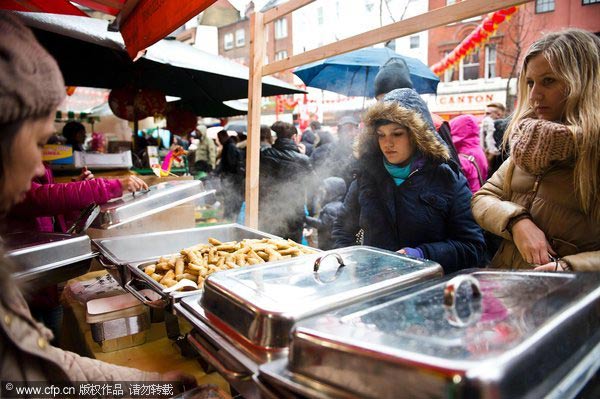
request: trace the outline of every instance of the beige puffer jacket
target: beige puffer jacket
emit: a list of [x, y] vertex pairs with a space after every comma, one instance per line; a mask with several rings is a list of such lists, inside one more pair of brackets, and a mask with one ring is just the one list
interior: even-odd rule
[[145, 372], [135, 369], [113, 365], [100, 361], [88, 358], [51, 346], [48, 342], [52, 337], [52, 333], [41, 324], [34, 320], [20, 291], [11, 279], [8, 271], [10, 267], [0, 252], [0, 381], [28, 381], [77, 382], [130, 381], [140, 382], [147, 381], [160, 381], [160, 374]]
[[524, 213], [529, 212], [534, 223], [544, 232], [552, 248], [576, 271], [600, 271], [600, 223], [594, 221], [582, 212], [576, 197], [573, 179], [573, 168], [565, 165], [552, 167], [541, 176], [534, 176], [521, 169], [508, 159], [480, 190], [472, 198], [472, 208], [475, 219], [484, 229], [505, 239], [492, 261], [492, 267], [518, 269], [530, 269], [535, 266], [529, 264], [522, 258], [507, 229], [509, 220]]

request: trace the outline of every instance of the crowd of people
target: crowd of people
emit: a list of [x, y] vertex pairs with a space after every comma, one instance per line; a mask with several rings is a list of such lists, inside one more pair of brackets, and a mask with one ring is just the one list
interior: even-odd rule
[[[259, 229], [300, 242], [306, 226], [317, 228], [319, 248], [326, 249], [362, 244], [439, 262], [447, 273], [470, 267], [487, 267], [563, 271], [600, 271], [600, 113], [600, 38], [588, 32], [572, 29], [547, 35], [534, 43], [526, 54], [518, 80], [518, 100], [515, 111], [506, 118], [502, 104], [490, 104], [481, 126], [473, 116], [463, 115], [437, 126], [421, 97], [412, 88], [405, 63], [388, 63], [376, 80], [378, 102], [367, 110], [361, 122], [350, 116], [340, 118], [335, 136], [316, 121], [302, 135], [292, 123], [280, 122], [261, 127]], [[84, 170], [77, 182], [56, 184], [41, 160], [41, 149], [54, 132], [53, 112], [65, 95], [64, 82], [55, 60], [40, 46], [31, 31], [10, 14], [0, 13], [0, 24], [4, 37], [0, 44], [0, 209], [3, 230], [23, 224], [36, 231], [64, 231], [71, 211], [145, 188], [145, 183], [134, 176], [121, 179], [101, 179]], [[12, 282], [10, 261], [0, 257], [0, 352], [2, 356], [0, 371], [3, 380], [92, 381], [181, 381], [193, 385], [191, 377], [177, 371], [162, 375], [121, 367], [82, 357], [49, 344], [53, 334], [34, 319], [18, 286]], [[225, 216], [234, 221], [243, 204], [245, 164], [244, 137], [231, 136], [227, 130], [219, 131], [217, 147], [200, 125], [196, 131], [195, 165], [220, 177], [225, 195]], [[70, 125], [63, 133], [74, 147], [81, 145], [82, 133], [78, 125]], [[484, 230], [502, 240], [492, 258], [487, 256]]]
[[[600, 270], [600, 252], [598, 209], [599, 168], [597, 152], [600, 123], [593, 109], [598, 102], [598, 70], [589, 66], [598, 64], [598, 38], [588, 32], [573, 29], [548, 35], [534, 43], [525, 58], [519, 78], [519, 98], [515, 111], [509, 116], [503, 103], [489, 103], [482, 121], [472, 115], [460, 115], [448, 121], [432, 115], [412, 86], [407, 66], [399, 59], [384, 64], [375, 80], [378, 102], [365, 113], [361, 122], [351, 116], [341, 117], [334, 135], [316, 120], [301, 134], [293, 124], [278, 121], [270, 129], [276, 133], [276, 141], [261, 146], [259, 229], [299, 241], [305, 228], [316, 228], [318, 248], [328, 249], [358, 244], [369, 245], [439, 262], [446, 271], [485, 266], [547, 270]], [[244, 188], [240, 188], [234, 212], [239, 208]], [[582, 66], [568, 60], [582, 60]]]

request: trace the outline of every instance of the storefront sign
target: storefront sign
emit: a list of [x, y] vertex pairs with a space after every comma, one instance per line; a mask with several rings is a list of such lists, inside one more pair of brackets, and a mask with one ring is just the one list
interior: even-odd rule
[[476, 112], [484, 112], [487, 104], [494, 102], [498, 102], [504, 104], [506, 101], [506, 90], [494, 91], [476, 92], [449, 94], [439, 94], [430, 98], [428, 104], [431, 111], [438, 113]]

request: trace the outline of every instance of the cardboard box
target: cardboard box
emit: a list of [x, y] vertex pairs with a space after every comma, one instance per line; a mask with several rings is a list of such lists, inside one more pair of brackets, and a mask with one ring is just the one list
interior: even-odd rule
[[132, 167], [132, 157], [131, 150], [116, 154], [111, 154], [97, 153], [74, 151], [73, 154], [75, 168], [80, 168], [86, 166], [91, 169], [103, 169], [124, 168], [128, 168]]

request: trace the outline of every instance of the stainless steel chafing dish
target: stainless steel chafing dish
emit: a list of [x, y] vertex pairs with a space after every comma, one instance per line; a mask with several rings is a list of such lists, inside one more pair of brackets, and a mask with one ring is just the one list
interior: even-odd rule
[[[148, 305], [163, 307], [173, 303], [183, 297], [197, 294], [198, 291], [163, 293], [164, 288], [145, 273], [143, 268], [160, 257], [178, 253], [181, 249], [201, 243], [206, 243], [210, 237], [215, 238], [223, 242], [247, 239], [274, 238], [278, 237], [237, 224], [225, 224], [200, 228], [159, 232], [92, 240], [100, 253], [100, 260], [104, 267], [116, 274], [119, 280], [126, 289]], [[160, 295], [160, 300], [149, 300], [138, 293], [137, 286], [143, 286], [151, 289]]]
[[221, 272], [210, 276], [206, 281], [202, 295], [186, 297], [175, 305], [176, 312], [189, 321], [194, 328], [188, 338], [205, 360], [216, 368], [239, 392], [248, 397], [257, 397], [258, 391], [250, 377], [257, 374], [259, 365], [286, 357], [290, 331], [296, 322], [355, 302], [394, 291], [402, 287], [443, 275], [441, 266], [434, 262], [410, 258], [391, 252], [363, 246], [341, 249], [270, 264]]
[[82, 235], [78, 236], [60, 233], [20, 232], [3, 236], [4, 244], [7, 250], [6, 256], [16, 264], [17, 268], [13, 275], [17, 279], [36, 286], [44, 286], [58, 283], [85, 273], [89, 268], [92, 259], [97, 256], [97, 252], [92, 251], [91, 243], [89, 237]]
[[203, 196], [214, 194], [214, 190], [205, 190], [201, 181], [197, 180], [185, 180], [183, 181], [170, 181], [151, 186], [145, 191], [128, 194], [120, 198], [112, 200], [100, 206], [100, 214], [92, 224], [93, 228], [110, 229], [164, 210], [168, 209]]
[[261, 366], [257, 381], [267, 398], [280, 395], [322, 398], [468, 397], [473, 398], [558, 398], [573, 397], [600, 366], [600, 274], [592, 273], [581, 274], [487, 271], [468, 271], [411, 289], [363, 302], [298, 323], [293, 333], [288, 359], [282, 359]]

